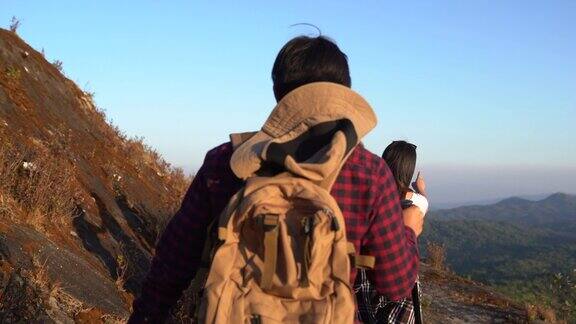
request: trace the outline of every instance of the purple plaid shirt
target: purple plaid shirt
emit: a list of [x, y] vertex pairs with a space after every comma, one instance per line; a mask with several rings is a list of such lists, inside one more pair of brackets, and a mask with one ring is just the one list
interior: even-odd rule
[[[347, 239], [355, 245], [356, 251], [377, 257], [373, 277], [373, 283], [378, 293], [391, 300], [398, 300], [409, 297], [418, 273], [418, 254], [415, 233], [404, 225], [396, 185], [392, 174], [384, 160], [359, 145], [352, 153], [344, 165], [331, 192], [342, 211], [346, 221]], [[220, 214], [230, 198], [243, 186], [243, 182], [234, 176], [229, 164], [233, 151], [230, 143], [225, 143], [208, 152], [185, 197], [180, 209], [167, 226], [156, 247], [156, 252], [149, 272], [143, 284], [141, 295], [134, 302], [130, 323], [149, 322], [162, 322], [166, 317], [169, 310], [179, 299], [184, 289], [188, 287], [198, 268], [206, 236], [207, 225]], [[355, 281], [356, 271], [351, 272], [351, 283]]]

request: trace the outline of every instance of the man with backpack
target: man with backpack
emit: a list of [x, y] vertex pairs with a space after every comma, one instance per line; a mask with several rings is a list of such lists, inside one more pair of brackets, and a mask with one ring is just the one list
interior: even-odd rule
[[418, 272], [418, 255], [416, 237], [422, 230], [421, 215], [403, 215], [394, 178], [384, 161], [364, 148], [359, 140], [376, 126], [376, 117], [368, 103], [352, 90], [347, 58], [333, 42], [322, 36], [313, 38], [301, 36], [290, 40], [278, 54], [272, 72], [277, 105], [259, 132], [231, 135], [231, 141], [209, 151], [184, 199], [181, 208], [167, 226], [158, 243], [150, 271], [143, 285], [140, 297], [134, 301], [130, 323], [162, 322], [192, 280], [202, 289], [197, 320], [208, 323], [268, 322], [347, 323], [354, 321], [355, 304], [352, 287], [356, 274], [354, 266], [374, 269], [368, 272], [378, 293], [393, 301], [409, 297]]

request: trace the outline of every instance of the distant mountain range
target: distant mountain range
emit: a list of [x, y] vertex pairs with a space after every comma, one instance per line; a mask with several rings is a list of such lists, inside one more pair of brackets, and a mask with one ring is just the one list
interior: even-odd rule
[[488, 205], [479, 205], [459, 207], [450, 209], [431, 211], [429, 215], [432, 218], [445, 219], [479, 219], [495, 221], [505, 221], [520, 222], [526, 225], [546, 223], [550, 225], [554, 223], [565, 222], [576, 222], [576, 195], [572, 195], [563, 193], [555, 193], [543, 199], [535, 201], [519, 197], [512, 197], [504, 199], [494, 204]]
[[[572, 309], [572, 314], [576, 317], [576, 287], [568, 288], [562, 294], [549, 288], [556, 284], [560, 284], [562, 280], [573, 280], [576, 276], [576, 195], [556, 193], [538, 201], [533, 201], [517, 197], [508, 198], [491, 205], [459, 207], [451, 209], [433, 211], [427, 216], [425, 230], [420, 239], [421, 249], [424, 253], [426, 244], [432, 242], [443, 244], [446, 248], [447, 262], [450, 268], [457, 273], [498, 287], [517, 298], [528, 300], [544, 299], [553, 306]], [[568, 300], [556, 300], [565, 293]]]
[[[435, 202], [435, 200], [431, 206], [431, 210], [436, 210], [451, 209], [459, 207], [469, 206], [484, 205], [491, 205], [499, 202], [508, 198], [509, 197], [499, 197], [495, 198], [490, 198], [479, 200], [466, 201], [446, 202]], [[544, 193], [540, 194], [520, 195], [514, 197], [532, 201], [536, 201], [544, 199], [553, 194], [551, 193]]]

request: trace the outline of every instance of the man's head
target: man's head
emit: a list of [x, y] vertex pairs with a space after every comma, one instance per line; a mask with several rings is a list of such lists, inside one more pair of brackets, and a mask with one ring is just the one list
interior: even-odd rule
[[315, 37], [299, 36], [286, 43], [277, 55], [272, 71], [272, 78], [274, 85], [274, 93], [277, 101], [279, 101], [288, 93], [298, 87], [310, 83], [323, 81], [337, 83], [351, 88], [351, 81], [347, 59], [347, 57], [338, 47], [334, 42], [323, 36]]

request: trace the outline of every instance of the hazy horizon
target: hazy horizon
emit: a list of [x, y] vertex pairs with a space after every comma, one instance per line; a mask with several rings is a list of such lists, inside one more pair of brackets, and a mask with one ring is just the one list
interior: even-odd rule
[[297, 35], [316, 35], [314, 28], [289, 26], [299, 22], [315, 23], [324, 34], [334, 39], [349, 58], [353, 88], [371, 103], [379, 119], [378, 127], [363, 141], [378, 156], [390, 141], [402, 138], [418, 145], [419, 164], [427, 179], [433, 204], [487, 200], [502, 197], [560, 192], [576, 193], [576, 59], [576, 1], [510, 1], [503, 3], [478, 3], [453, 1], [396, 3], [369, 1], [361, 3], [306, 2], [234, 4], [138, 1], [80, 3], [70, 0], [56, 2], [7, 0], [2, 2], [0, 25], [7, 27], [13, 15], [21, 20], [19, 35], [37, 50], [44, 49], [48, 61], [61, 60], [67, 76], [86, 91], [95, 92], [96, 103], [107, 111], [109, 118], [130, 136], [142, 136], [170, 162], [192, 173], [198, 169], [207, 150], [226, 141], [229, 133], [258, 129], [275, 104], [270, 73], [275, 56], [285, 42]]
[[[576, 167], [517, 166], [512, 165], [490, 166], [458, 165], [420, 165], [416, 168], [421, 171], [426, 180], [432, 208], [449, 208], [473, 204], [490, 204], [502, 199], [517, 196], [525, 196], [544, 197], [558, 192], [576, 195]], [[184, 166], [185, 172], [193, 175], [199, 166], [194, 167]]]
[[470, 165], [464, 166], [442, 165], [428, 165], [421, 168], [425, 173], [429, 188], [432, 208], [447, 206], [451, 207], [472, 204], [484, 204], [493, 203], [499, 200], [515, 196], [536, 196], [540, 198], [559, 192], [570, 194], [576, 194], [576, 166], [563, 168], [557, 167], [546, 168], [541, 166], [515, 166], [511, 165], [480, 167]]
[[[422, 173], [426, 180], [432, 208], [449, 208], [471, 204], [490, 204], [502, 199], [517, 196], [528, 196], [543, 197], [558, 192], [570, 194], [576, 194], [576, 165], [572, 166], [516, 165], [509, 164], [484, 166], [470, 164], [462, 165], [447, 162], [443, 164], [426, 164], [418, 163], [416, 169]], [[193, 175], [199, 167], [200, 163], [195, 166], [182, 166], [186, 173]], [[377, 152], [367, 145], [367, 148], [377, 154]]]

